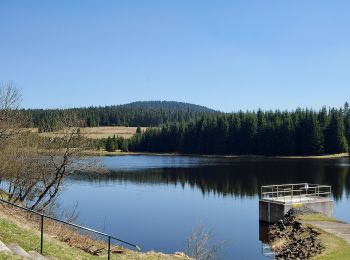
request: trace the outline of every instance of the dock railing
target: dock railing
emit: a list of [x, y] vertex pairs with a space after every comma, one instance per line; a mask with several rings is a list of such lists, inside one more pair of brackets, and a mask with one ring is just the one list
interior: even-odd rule
[[327, 185], [323, 185], [307, 183], [299, 183], [295, 184], [291, 184], [273, 185], [261, 186], [261, 199], [278, 201], [286, 203], [291, 202], [300, 202], [318, 199], [327, 198], [331, 196], [331, 186]]
[[0, 197], [0, 205], [3, 203], [10, 206], [29, 212], [40, 217], [40, 254], [43, 254], [44, 232], [44, 220], [47, 219], [66, 225], [75, 228], [96, 234], [105, 237], [107, 240], [108, 247], [107, 250], [107, 255], [108, 259], [110, 259], [111, 249], [111, 240], [114, 240], [124, 244], [128, 245], [137, 249], [138, 251], [141, 248], [137, 245], [126, 241], [108, 234], [85, 227], [72, 223], [67, 222], [44, 214], [24, 207], [13, 203], [2, 199]]

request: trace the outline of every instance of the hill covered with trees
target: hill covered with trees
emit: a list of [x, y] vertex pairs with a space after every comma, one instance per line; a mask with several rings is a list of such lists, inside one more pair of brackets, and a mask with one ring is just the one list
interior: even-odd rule
[[317, 155], [349, 152], [350, 142], [350, 119], [349, 104], [347, 103], [340, 109], [325, 107], [318, 111], [307, 109], [297, 109], [293, 111], [241, 111], [233, 113], [223, 113], [201, 106], [178, 102], [154, 101], [148, 102], [136, 102], [125, 105], [67, 109], [63, 110], [55, 109], [50, 110], [36, 109], [26, 110], [32, 117], [33, 126], [40, 127], [43, 122], [47, 124], [47, 120], [52, 120], [49, 124], [54, 130], [55, 116], [63, 112], [76, 115], [85, 122], [85, 126], [144, 126], [150, 128], [143, 132], [139, 131], [130, 140], [119, 137], [98, 140], [94, 142], [96, 147], [105, 147], [108, 152], [120, 149], [124, 151], [168, 153], [203, 154], [265, 155]]
[[198, 119], [187, 122], [177, 122], [164, 125], [160, 128], [150, 128], [142, 134], [135, 135], [129, 144], [129, 151], [156, 152], [169, 152], [195, 154], [224, 154], [247, 155], [315, 155], [341, 153], [348, 152], [350, 139], [350, 117], [349, 106], [347, 102], [342, 109], [323, 109], [319, 111], [315, 111], [307, 109], [298, 109], [294, 111], [273, 111], [241, 112], [226, 114], [207, 114]]
[[28, 109], [24, 111], [29, 114], [32, 119], [33, 127], [40, 127], [48, 120], [52, 120], [51, 125], [54, 125], [55, 116], [63, 112], [70, 114], [74, 113], [85, 122], [85, 125], [89, 127], [104, 126], [140, 126], [142, 127], [157, 126], [164, 124], [175, 122], [187, 121], [198, 119], [205, 114], [215, 114], [220, 112], [201, 106], [187, 103], [170, 101], [141, 101], [123, 105], [96, 107], [77, 108], [65, 109]]

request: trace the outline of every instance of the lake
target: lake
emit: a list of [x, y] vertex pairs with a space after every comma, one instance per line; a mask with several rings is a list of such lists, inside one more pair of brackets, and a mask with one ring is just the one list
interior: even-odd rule
[[221, 252], [222, 259], [268, 259], [262, 255], [262, 244], [259, 238], [258, 202], [261, 185], [306, 182], [331, 185], [334, 201], [334, 216], [339, 219], [350, 222], [350, 189], [349, 158], [327, 159], [283, 159], [261, 158], [225, 158], [178, 156], [152, 156], [135, 155], [131, 156], [102, 157], [102, 161], [111, 172], [105, 175], [93, 174], [82, 174], [71, 176], [66, 182], [58, 201], [59, 209], [71, 208], [78, 202], [78, 223], [106, 232], [141, 246], [143, 251], [153, 250], [171, 253], [184, 250], [184, 245], [192, 230], [200, 225], [213, 232], [213, 243], [227, 241]]

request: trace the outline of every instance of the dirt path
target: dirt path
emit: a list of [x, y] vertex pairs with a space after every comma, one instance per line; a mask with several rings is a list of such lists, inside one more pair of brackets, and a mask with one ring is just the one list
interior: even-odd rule
[[341, 222], [321, 221], [303, 221], [303, 223], [312, 225], [327, 232], [335, 235], [344, 240], [349, 244], [350, 244], [350, 224]]

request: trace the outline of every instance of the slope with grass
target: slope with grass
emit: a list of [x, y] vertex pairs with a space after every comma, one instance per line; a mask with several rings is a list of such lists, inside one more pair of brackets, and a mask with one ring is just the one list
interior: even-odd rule
[[[324, 246], [326, 250], [321, 254], [313, 258], [315, 260], [346, 260], [350, 259], [350, 243], [345, 240], [344, 237], [342, 239], [342, 233], [349, 235], [350, 228], [350, 224], [345, 223], [337, 220], [333, 218], [330, 218], [320, 214], [308, 214], [300, 216], [300, 220], [307, 225], [315, 229], [320, 233], [319, 238]], [[337, 226], [341, 229], [337, 231], [335, 229], [330, 229], [329, 226]]]
[[[40, 251], [40, 232], [35, 228], [35, 224], [32, 219], [27, 216], [23, 215], [17, 211], [13, 211], [11, 208], [0, 206], [0, 241], [6, 244], [17, 244], [26, 251]], [[94, 255], [78, 247], [76, 240], [74, 236], [81, 240], [81, 234], [75, 234], [72, 230], [63, 240], [67, 242], [60, 241], [58, 236], [52, 235], [51, 231], [49, 225], [45, 225], [46, 235], [44, 235], [44, 250], [43, 255], [57, 258], [58, 259], [95, 259], [103, 257], [107, 258], [107, 250], [99, 250], [99, 255]], [[112, 247], [112, 252], [111, 259], [118, 259], [122, 260], [127, 259], [154, 260], [152, 259], [167, 260], [175, 260], [189, 259], [188, 257], [180, 253], [172, 255], [162, 254], [164, 253], [150, 252], [142, 253], [120, 247]], [[5, 253], [0, 253], [0, 259], [21, 259]], [[101, 248], [101, 241], [96, 241], [96, 244]]]

